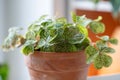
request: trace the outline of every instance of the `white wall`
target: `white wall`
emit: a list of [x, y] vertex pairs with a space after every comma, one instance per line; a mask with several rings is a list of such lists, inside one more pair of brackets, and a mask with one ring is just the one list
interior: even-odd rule
[[[27, 28], [28, 25], [32, 22], [37, 19], [42, 15], [45, 14], [52, 15], [53, 13], [53, 0], [3, 0], [4, 2], [5, 13], [3, 18], [2, 20], [4, 21], [3, 19], [5, 19], [5, 22], [4, 27], [1, 27], [1, 24], [0, 27], [1, 28], [3, 28], [2, 31], [3, 33], [4, 31], [4, 36], [3, 36], [4, 38], [7, 34], [7, 31], [9, 27], [14, 26], [18, 26], [22, 27]], [[5, 54], [5, 58], [7, 62], [8, 62], [10, 67], [10, 71], [9, 80], [30, 80], [29, 77], [26, 66], [25, 67], [24, 59], [23, 55], [20, 53], [20, 49], [18, 49], [16, 50]], [[2, 3], [0, 1], [0, 7]], [[25, 32], [24, 30], [23, 32]]]
[[[3, 35], [2, 31], [3, 33], [2, 29], [3, 31], [4, 21], [4, 17], [3, 19], [4, 14], [3, 11], [4, 13], [4, 8], [3, 3], [4, 5], [4, 0], [0, 0], [0, 45], [2, 45]], [[0, 63], [1, 65], [4, 61], [4, 59], [2, 51], [0, 49]]]
[[64, 17], [62, 16], [66, 17], [66, 1], [68, 0], [54, 0], [54, 7], [55, 5], [54, 10], [54, 15], [58, 17]]

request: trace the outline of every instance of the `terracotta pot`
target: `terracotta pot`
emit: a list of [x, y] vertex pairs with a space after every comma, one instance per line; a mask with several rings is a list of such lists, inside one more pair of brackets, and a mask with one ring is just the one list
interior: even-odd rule
[[26, 63], [29, 69], [29, 73], [30, 73], [31, 80], [86, 80], [87, 78], [88, 66], [90, 65], [86, 64], [86, 57], [83, 51], [82, 52], [70, 53], [52, 53], [46, 52], [48, 53], [42, 52], [36, 52], [33, 54], [29, 56], [26, 56]]

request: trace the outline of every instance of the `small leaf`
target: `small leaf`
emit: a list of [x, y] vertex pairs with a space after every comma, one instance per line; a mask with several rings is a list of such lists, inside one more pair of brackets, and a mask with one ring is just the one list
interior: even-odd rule
[[102, 51], [104, 53], [114, 53], [116, 51], [114, 49], [109, 47], [105, 47]]
[[104, 66], [105, 67], [109, 67], [112, 63], [112, 58], [109, 56], [105, 54], [102, 54], [98, 56], [97, 57], [94, 62], [94, 65], [96, 69], [100, 69]]
[[35, 40], [27, 40], [24, 45], [26, 46], [35, 44], [37, 41]]
[[45, 18], [46, 20], [47, 15], [42, 15], [39, 19], [31, 24], [28, 28], [28, 30], [37, 30], [38, 29], [39, 30], [41, 23], [44, 22]]
[[28, 31], [26, 34], [26, 39], [33, 40], [35, 40], [35, 32], [31, 31]]
[[100, 50], [101, 50], [106, 47], [107, 47], [107, 46], [106, 42], [105, 42], [101, 40], [100, 40], [96, 42], [96, 47]]
[[107, 55], [103, 55], [103, 59], [104, 63], [103, 66], [105, 67], [109, 67], [112, 63], [112, 58], [111, 57]]
[[38, 49], [44, 46], [45, 44], [45, 40], [44, 39], [40, 39], [40, 40], [37, 45], [35, 49]]
[[88, 64], [92, 63], [99, 54], [99, 52], [95, 53], [97, 54], [92, 55], [92, 56], [87, 58], [87, 64]]
[[34, 51], [34, 46], [32, 45], [26, 45], [28, 46], [23, 46], [22, 51], [23, 54], [25, 55], [29, 55], [33, 53]]
[[75, 36], [74, 34], [74, 37], [70, 39], [69, 40], [68, 42], [72, 44], [77, 44], [82, 43], [85, 38], [84, 35], [80, 34], [76, 34]]
[[75, 13], [73, 12], [71, 13], [72, 17], [72, 20], [75, 24], [76, 22], [76, 17], [77, 17]]
[[114, 38], [112, 38], [108, 41], [112, 44], [116, 44], [114, 45], [118, 44], [118, 40]]
[[63, 17], [61, 18], [56, 19], [56, 22], [62, 24], [66, 24], [67, 22], [66, 18]]
[[107, 36], [97, 37], [104, 41], [108, 41], [109, 40], [109, 36], [105, 35]]
[[83, 50], [85, 50], [86, 47], [90, 45], [90, 40], [87, 38], [86, 38], [82, 41], [83, 42], [79, 44], [75, 44], [75, 45], [78, 50], [78, 51]]
[[97, 56], [94, 62], [94, 65], [96, 69], [101, 69], [103, 66], [103, 62], [101, 56], [102, 58], [102, 55], [98, 55], [100, 56]]
[[72, 44], [67, 43], [63, 43], [61, 42], [57, 44], [55, 44], [55, 52], [76, 52], [77, 50], [76, 46]]
[[102, 16], [98, 16], [98, 18], [93, 21], [101, 21], [102, 20]]
[[87, 16], [84, 15], [82, 16], [77, 16], [77, 24], [78, 24], [83, 27], [87, 27], [87, 25], [91, 23], [92, 20], [85, 17]]
[[88, 38], [88, 30], [84, 27], [83, 27], [78, 24], [76, 25], [79, 29], [80, 33], [84, 34], [86, 38], [87, 36]]
[[72, 39], [78, 34], [79, 34], [79, 32], [78, 28], [72, 26], [70, 27], [66, 27], [64, 30], [64, 32], [62, 36], [65, 40], [69, 40], [68, 41]]
[[98, 56], [99, 52], [92, 46], [88, 46], [85, 50], [85, 53], [87, 57], [87, 64], [89, 64], [94, 61], [94, 59]]
[[94, 21], [90, 23], [90, 28], [92, 32], [96, 34], [103, 33], [105, 30], [105, 25], [103, 23]]
[[40, 40], [37, 45], [35, 49], [38, 49], [43, 47], [46, 48], [54, 45], [56, 43], [49, 43], [55, 38], [53, 37], [49, 37], [51, 36], [47, 37], [47, 39], [40, 39]]
[[22, 53], [26, 55], [32, 54], [34, 51], [34, 44], [38, 41], [32, 40], [27, 40], [23, 46], [22, 49]]
[[28, 31], [40, 31], [38, 30], [42, 27], [40, 25], [32, 24], [28, 27]]
[[48, 26], [52, 24], [52, 20], [50, 19], [46, 19], [46, 20], [41, 22], [41, 24], [43, 27], [44, 28], [50, 27]]
[[[20, 27], [13, 27], [8, 30], [9, 34], [8, 35], [5, 39], [3, 43], [2, 47], [4, 51], [12, 50], [17, 47], [21, 45], [21, 44], [20, 40], [23, 39], [24, 39], [18, 32], [23, 29]], [[19, 43], [20, 43], [20, 44], [19, 45]]]

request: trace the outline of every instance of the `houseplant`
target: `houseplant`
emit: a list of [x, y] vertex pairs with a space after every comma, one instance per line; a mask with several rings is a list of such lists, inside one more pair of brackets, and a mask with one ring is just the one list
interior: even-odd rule
[[47, 18], [47, 16], [46, 15], [42, 16], [28, 27], [28, 30], [24, 36], [18, 33], [22, 28], [15, 27], [9, 29], [9, 34], [7, 38], [5, 40], [3, 46], [3, 50], [10, 50], [20, 46], [24, 46], [22, 48], [22, 53], [27, 56], [26, 57], [26, 63], [29, 69], [30, 74], [31, 76], [31, 80], [86, 80], [87, 76], [87, 71], [89, 64], [93, 62], [95, 66], [97, 69], [101, 69], [102, 67], [106, 67], [110, 66], [112, 62], [112, 58], [107, 54], [112, 53], [116, 52], [115, 51], [114, 49], [108, 46], [109, 43], [113, 44], [117, 44], [117, 40], [106, 35], [101, 37], [99, 36], [96, 37], [100, 39], [99, 40], [93, 43], [89, 37], [87, 28], [89, 28], [93, 33], [97, 34], [102, 33], [105, 31], [105, 27], [103, 23], [99, 21], [101, 21], [102, 17], [97, 17], [99, 18], [94, 20], [88, 19], [85, 15], [81, 16], [78, 16], [74, 13], [72, 13], [72, 18], [73, 22], [72, 23], [68, 23], [66, 19], [67, 18], [51, 18], [53, 19]]

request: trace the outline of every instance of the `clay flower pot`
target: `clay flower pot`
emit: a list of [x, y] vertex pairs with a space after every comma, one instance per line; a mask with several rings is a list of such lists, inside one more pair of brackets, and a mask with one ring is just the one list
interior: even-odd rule
[[86, 64], [86, 57], [83, 51], [74, 53], [59, 53], [43, 52], [39, 52], [35, 51], [34, 54], [27, 56], [26, 57], [26, 63], [28, 67], [31, 79], [32, 80], [86, 80], [87, 78], [88, 66], [90, 65]]

